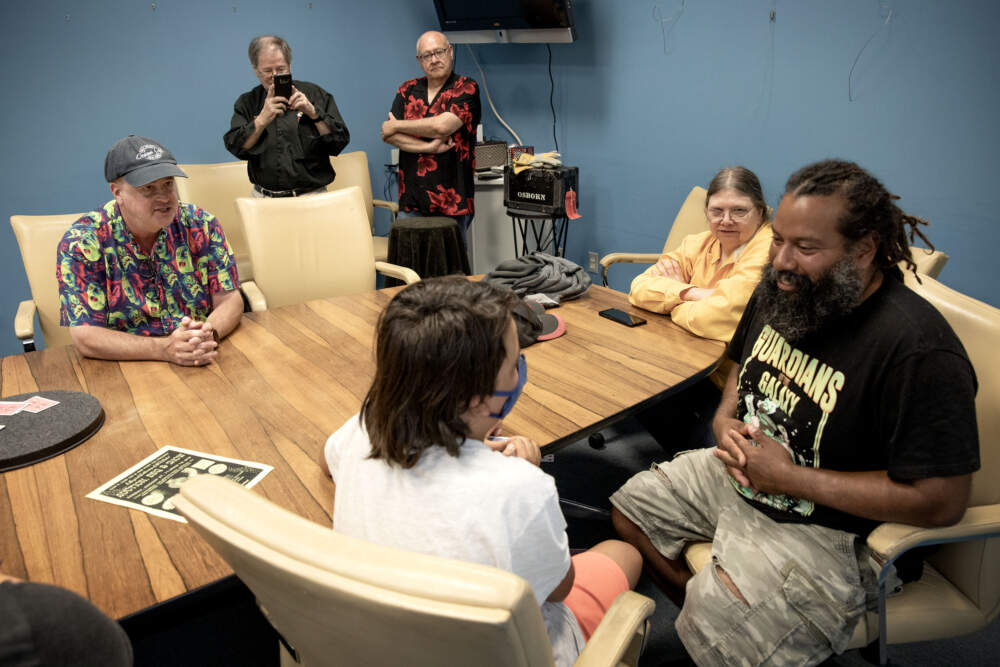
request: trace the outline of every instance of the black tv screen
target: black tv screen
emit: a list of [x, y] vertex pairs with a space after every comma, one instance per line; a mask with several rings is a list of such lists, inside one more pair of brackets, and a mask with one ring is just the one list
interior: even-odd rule
[[502, 29], [538, 29], [573, 28], [571, 0], [434, 0], [442, 31], [456, 31]]

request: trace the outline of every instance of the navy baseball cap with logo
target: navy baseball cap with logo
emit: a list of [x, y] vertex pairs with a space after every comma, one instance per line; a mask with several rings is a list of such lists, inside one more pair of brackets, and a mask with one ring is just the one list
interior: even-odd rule
[[188, 177], [185, 173], [177, 167], [177, 162], [172, 153], [156, 140], [130, 134], [116, 143], [108, 152], [105, 163], [105, 175], [108, 183], [122, 177], [132, 187], [141, 187], [159, 179], [167, 177]]

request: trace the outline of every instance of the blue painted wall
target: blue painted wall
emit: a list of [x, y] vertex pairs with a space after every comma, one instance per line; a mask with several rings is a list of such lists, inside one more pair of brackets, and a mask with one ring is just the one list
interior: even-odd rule
[[[704, 185], [722, 165], [741, 163], [759, 174], [769, 203], [776, 206], [788, 176], [801, 165], [830, 156], [855, 160], [881, 178], [905, 210], [930, 221], [929, 239], [952, 257], [939, 278], [948, 285], [1000, 307], [999, 270], [992, 251], [999, 242], [995, 156], [1000, 148], [1000, 84], [1000, 48], [994, 34], [1000, 25], [1000, 4], [986, 0], [961, 2], [845, 0], [756, 1], [724, 0], [688, 2], [665, 39], [655, 15], [670, 18], [682, 5], [681, 0], [611, 2], [576, 0], [579, 42], [552, 46], [559, 145], [567, 163], [581, 166], [580, 205], [584, 218], [570, 229], [567, 256], [584, 265], [587, 251], [659, 251], [667, 226], [692, 185]], [[524, 141], [543, 151], [553, 147], [545, 46], [476, 46], [498, 108]], [[636, 271], [620, 265], [611, 270], [611, 286], [625, 290]], [[487, 135], [510, 136], [493, 118], [486, 119]], [[852, 102], [847, 79], [857, 55], [870, 39], [854, 70]]]
[[[1000, 145], [998, 126], [1000, 51], [995, 39], [1000, 6], [990, 1], [881, 0], [708, 0], [687, 2], [666, 37], [654, 16], [672, 17], [683, 1], [576, 0], [578, 42], [552, 46], [559, 145], [567, 162], [581, 167], [581, 218], [571, 230], [567, 255], [584, 264], [587, 251], [659, 250], [670, 220], [692, 184], [704, 185], [723, 164], [742, 163], [759, 173], [770, 203], [776, 204], [786, 176], [805, 163], [831, 155], [855, 159], [882, 178], [906, 210], [931, 221], [930, 239], [953, 258], [940, 277], [952, 287], [999, 306], [998, 269], [989, 254], [998, 241], [994, 158]], [[0, 7], [4, 142], [0, 162], [0, 198], [6, 215], [86, 211], [110, 198], [102, 167], [107, 147], [129, 131], [161, 139], [183, 163], [231, 160], [221, 143], [235, 98], [256, 83], [245, 54], [251, 36], [276, 31], [292, 43], [295, 76], [319, 83], [333, 92], [353, 136], [349, 150], [367, 150], [378, 192], [387, 151], [377, 134], [397, 84], [418, 72], [413, 47], [417, 34], [437, 24], [431, 0], [332, 1], [192, 0], [126, 0], [40, 1]], [[545, 47], [537, 45], [474, 46], [499, 110], [524, 140], [540, 151], [553, 148]], [[18, 351], [10, 326], [17, 303], [30, 295], [10, 226], [1, 224], [0, 239], [0, 355]], [[484, 100], [486, 135], [509, 139]], [[465, 47], [457, 47], [459, 71], [479, 77]], [[611, 284], [623, 290], [634, 272], [615, 266]], [[848, 75], [858, 53], [871, 37], [853, 72], [853, 101], [848, 98]]]

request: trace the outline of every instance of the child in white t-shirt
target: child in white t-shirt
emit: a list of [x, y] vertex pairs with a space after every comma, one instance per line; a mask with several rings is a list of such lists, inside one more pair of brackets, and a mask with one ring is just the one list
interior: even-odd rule
[[406, 287], [389, 304], [377, 323], [376, 375], [360, 411], [329, 438], [324, 453], [335, 484], [334, 526], [337, 531], [379, 544], [499, 567], [528, 580], [542, 609], [557, 665], [571, 664], [617, 595], [635, 586], [643, 564], [639, 552], [627, 543], [611, 539], [571, 558], [553, 479], [539, 469], [539, 445], [524, 437], [498, 438], [500, 424], [516, 403], [526, 380], [526, 367], [511, 312], [518, 299], [507, 289], [459, 278], [429, 279]]

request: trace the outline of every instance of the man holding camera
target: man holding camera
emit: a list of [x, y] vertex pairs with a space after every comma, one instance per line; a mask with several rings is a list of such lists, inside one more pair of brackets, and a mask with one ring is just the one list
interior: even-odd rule
[[225, 147], [239, 159], [248, 161], [249, 177], [254, 186], [252, 195], [260, 197], [286, 197], [321, 192], [336, 177], [328, 158], [339, 154], [349, 142], [350, 136], [332, 95], [317, 85], [306, 81], [292, 81], [290, 72], [291, 50], [287, 42], [278, 36], [266, 35], [253, 38], [249, 47], [249, 57], [260, 85], [239, 97], [235, 103], [230, 129], [224, 136]]

